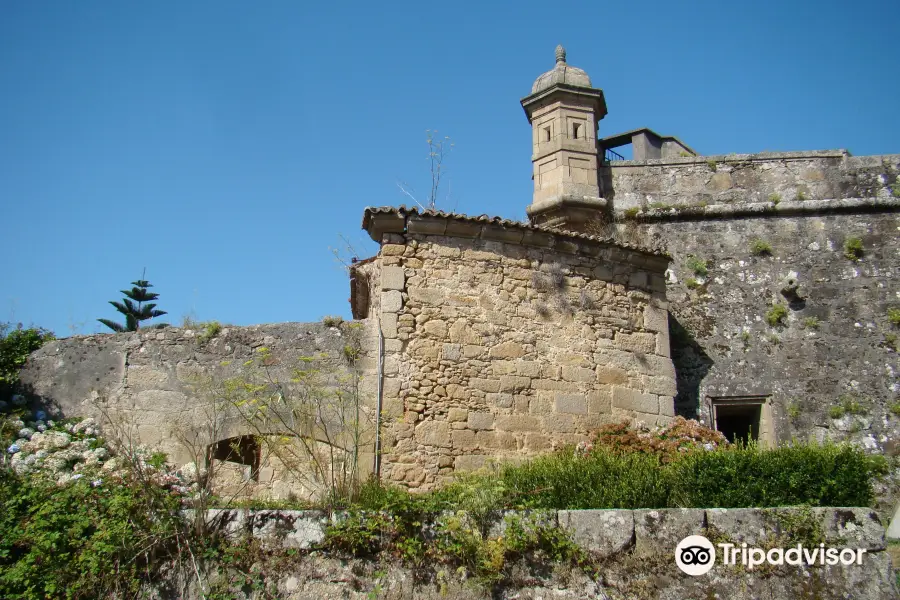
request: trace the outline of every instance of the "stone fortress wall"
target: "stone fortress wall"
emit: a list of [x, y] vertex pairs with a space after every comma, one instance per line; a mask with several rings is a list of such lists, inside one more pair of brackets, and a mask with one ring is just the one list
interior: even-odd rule
[[455, 471], [477, 469], [490, 459], [509, 460], [584, 441], [604, 422], [630, 417], [662, 425], [674, 416], [675, 377], [670, 357], [664, 275], [668, 262], [667, 256], [570, 234], [549, 232], [510, 221], [469, 218], [437, 212], [386, 208], [365, 210], [364, 226], [382, 245], [376, 258], [360, 269], [377, 274], [370, 297], [380, 297], [378, 306], [368, 308], [366, 316], [380, 323], [385, 340], [383, 413], [385, 419], [384, 478], [411, 487], [431, 487]]
[[[898, 328], [889, 321], [888, 310], [900, 306], [900, 155], [852, 157], [845, 150], [685, 158], [611, 162], [606, 169], [607, 193], [621, 230], [645, 240], [652, 239], [668, 249], [674, 258], [667, 278], [673, 358], [678, 374], [677, 412], [713, 423], [714, 402], [745, 398], [761, 402], [769, 419], [763, 428], [770, 440], [783, 442], [795, 438], [852, 440], [871, 450], [895, 455], [900, 449], [900, 417], [895, 413], [900, 396]], [[788, 308], [783, 324], [769, 326], [765, 317], [776, 303]], [[858, 237], [864, 249], [858, 261], [845, 257], [845, 241]], [[751, 246], [759, 240], [771, 246], [771, 255], [756, 255]], [[700, 276], [692, 268], [699, 259], [709, 265], [707, 274]], [[789, 278], [799, 285], [796, 295], [783, 291]]]

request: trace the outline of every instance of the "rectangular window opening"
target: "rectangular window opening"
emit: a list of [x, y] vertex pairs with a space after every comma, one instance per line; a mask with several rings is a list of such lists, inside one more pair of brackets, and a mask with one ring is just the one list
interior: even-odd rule
[[544, 134], [544, 141], [550, 142], [551, 138], [551, 128], [546, 126], [543, 130]]
[[713, 425], [715, 429], [719, 431], [731, 442], [765, 441], [770, 438], [772, 432], [768, 432], [769, 420], [766, 410], [768, 396], [736, 396], [730, 397], [710, 398], [711, 404]]
[[579, 135], [580, 124], [576, 123], [573, 123], [573, 137], [574, 139], [578, 139]]

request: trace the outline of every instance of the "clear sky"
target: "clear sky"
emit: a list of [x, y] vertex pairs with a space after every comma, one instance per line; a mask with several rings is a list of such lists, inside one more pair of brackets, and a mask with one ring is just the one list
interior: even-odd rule
[[375, 250], [359, 227], [364, 206], [409, 203], [396, 184], [404, 180], [421, 195], [429, 186], [425, 129], [436, 129], [455, 144], [445, 164], [451, 193], [443, 208], [522, 219], [531, 197], [530, 129], [519, 102], [539, 74], [553, 67], [555, 45], [566, 45], [569, 64], [585, 69], [605, 94], [610, 113], [600, 124], [600, 136], [644, 126], [679, 137], [702, 154], [845, 148], [858, 155], [900, 152], [900, 2], [893, 0], [614, 2], [281, 2], [191, 1], [127, 2], [6, 0], [0, 3], [0, 256], [0, 320], [46, 326], [61, 336], [105, 330], [95, 319], [120, 317], [108, 303], [146, 268], [170, 323], [180, 324], [184, 316], [235, 324], [316, 320], [330, 313], [349, 317], [347, 278], [330, 251], [344, 234], [364, 256]]

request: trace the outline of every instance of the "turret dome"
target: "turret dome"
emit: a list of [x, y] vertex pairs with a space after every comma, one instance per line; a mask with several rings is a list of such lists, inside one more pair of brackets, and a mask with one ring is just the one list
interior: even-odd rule
[[563, 84], [571, 86], [587, 88], [592, 87], [590, 79], [584, 70], [571, 66], [566, 63], [566, 52], [562, 45], [558, 45], [556, 49], [556, 64], [553, 69], [539, 76], [533, 84], [531, 93], [534, 94], [549, 88], [557, 84]]

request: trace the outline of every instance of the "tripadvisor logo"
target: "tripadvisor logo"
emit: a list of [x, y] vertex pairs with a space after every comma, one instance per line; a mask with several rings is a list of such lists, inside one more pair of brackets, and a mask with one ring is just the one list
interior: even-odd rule
[[[824, 542], [813, 548], [804, 547], [801, 543], [789, 548], [776, 548], [766, 549], [749, 546], [746, 542], [739, 545], [731, 543], [720, 543], [716, 545], [721, 551], [722, 565], [744, 565], [749, 571], [762, 564], [777, 565], [845, 565], [862, 564], [862, 558], [867, 550], [863, 549], [825, 547]], [[687, 575], [698, 576], [707, 573], [716, 563], [716, 548], [705, 536], [691, 535], [680, 541], [675, 550], [675, 560], [678, 567]]]

